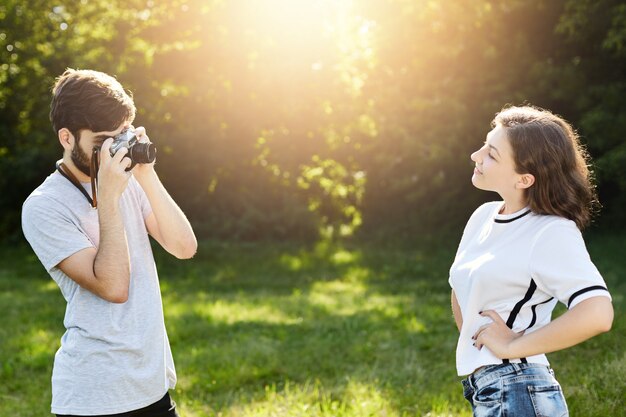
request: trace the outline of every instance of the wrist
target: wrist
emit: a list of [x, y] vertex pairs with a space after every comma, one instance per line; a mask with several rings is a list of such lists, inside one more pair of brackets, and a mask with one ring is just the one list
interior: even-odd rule
[[156, 172], [152, 168], [147, 172], [134, 174], [137, 181], [141, 187], [147, 194], [159, 188], [160, 181]]
[[105, 212], [109, 215], [117, 213], [119, 210], [119, 204], [121, 196], [119, 195], [108, 195], [105, 193], [98, 195], [98, 209], [99, 213]]
[[520, 335], [510, 341], [508, 348], [509, 355], [506, 357], [512, 358], [516, 358], [525, 357], [524, 351], [523, 344], [524, 344], [523, 335]]
[[143, 183], [158, 178], [155, 170], [153, 164], [149, 164], [144, 166], [136, 166], [132, 171], [133, 175], [139, 183]]

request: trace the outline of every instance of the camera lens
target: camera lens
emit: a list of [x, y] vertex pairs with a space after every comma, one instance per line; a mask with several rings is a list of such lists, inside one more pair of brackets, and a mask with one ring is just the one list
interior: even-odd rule
[[135, 143], [130, 149], [130, 157], [133, 162], [138, 163], [151, 163], [155, 160], [156, 156], [156, 146], [151, 143]]

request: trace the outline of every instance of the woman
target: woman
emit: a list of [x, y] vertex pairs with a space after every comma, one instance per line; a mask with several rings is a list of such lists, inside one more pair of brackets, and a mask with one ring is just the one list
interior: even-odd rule
[[[458, 375], [469, 375], [463, 382], [465, 396], [472, 405], [475, 416], [568, 416], [568, 410], [561, 389], [544, 354], [573, 346], [610, 329], [613, 318], [611, 299], [603, 279], [589, 257], [581, 233], [590, 220], [596, 197], [587, 166], [588, 157], [572, 127], [561, 118], [545, 110], [527, 106], [506, 108], [496, 115], [483, 147], [470, 156], [475, 165], [472, 183], [479, 189], [497, 192], [503, 200], [484, 204], [475, 211], [466, 225], [450, 274], [452, 309], [460, 333], [456, 355]], [[552, 311], [559, 300], [568, 307], [568, 311], [555, 320], [551, 320]]]

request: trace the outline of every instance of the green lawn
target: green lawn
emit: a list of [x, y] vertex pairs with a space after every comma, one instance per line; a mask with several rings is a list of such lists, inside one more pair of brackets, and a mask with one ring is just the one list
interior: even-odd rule
[[[192, 261], [179, 261], [156, 251], [165, 307], [166, 321], [180, 381], [173, 395], [183, 417], [288, 416], [470, 416], [469, 405], [464, 401], [454, 365], [456, 331], [450, 314], [447, 275], [456, 244], [422, 249], [320, 244], [310, 247], [286, 244], [222, 244], [206, 242]], [[0, 416], [45, 416], [49, 414], [51, 365], [63, 330], [64, 299], [28, 247], [1, 246], [0, 252]], [[624, 416], [626, 360], [624, 352], [624, 307], [626, 260], [622, 249], [626, 236], [595, 235], [588, 239], [591, 254], [612, 290], [617, 317], [612, 331], [569, 350], [550, 355], [552, 364], [564, 388], [572, 416]]]

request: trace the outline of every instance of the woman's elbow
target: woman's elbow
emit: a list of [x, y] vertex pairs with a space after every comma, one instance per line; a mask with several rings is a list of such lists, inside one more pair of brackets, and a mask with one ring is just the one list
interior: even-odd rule
[[597, 310], [595, 323], [596, 322], [598, 334], [607, 332], [611, 330], [614, 318], [614, 311], [613, 306], [610, 299], [602, 297], [596, 305]]
[[600, 333], [605, 333], [611, 330], [614, 318], [614, 311], [611, 303], [609, 301], [605, 319], [602, 321], [602, 325], [600, 328]]
[[612, 327], [614, 315], [613, 305], [609, 297], [598, 296], [584, 300], [574, 308], [579, 311], [577, 319], [582, 326], [586, 328], [590, 337], [610, 331]]

